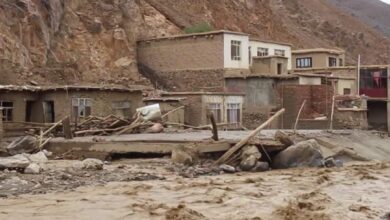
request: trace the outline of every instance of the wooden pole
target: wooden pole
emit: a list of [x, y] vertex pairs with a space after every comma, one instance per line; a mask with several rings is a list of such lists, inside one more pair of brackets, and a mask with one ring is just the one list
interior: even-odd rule
[[305, 99], [302, 104], [298, 113], [294, 126], [294, 133], [296, 133], [296, 130], [300, 116], [301, 113], [306, 103], [306, 99]]
[[213, 135], [212, 138], [214, 141], [218, 141], [219, 140], [218, 133], [218, 128], [215, 120], [214, 115], [212, 112], [208, 112], [208, 117], [210, 120], [212, 127], [212, 131]]
[[67, 117], [63, 120], [63, 131], [65, 139], [72, 139], [73, 137], [71, 129], [70, 117], [69, 116]]
[[335, 96], [333, 96], [332, 101], [331, 117], [330, 120], [330, 131], [333, 131], [333, 121], [334, 115], [335, 101]]
[[49, 133], [55, 128], [63, 122], [63, 119], [59, 121], [53, 125], [41, 134], [41, 137], [43, 137], [47, 134]]
[[214, 163], [217, 164], [221, 164], [228, 160], [232, 155], [246, 144], [250, 139], [256, 135], [263, 129], [267, 127], [271, 122], [277, 118], [285, 112], [285, 109], [283, 108], [276, 113], [265, 122], [254, 130], [247, 136], [244, 138], [234, 146], [231, 148]]
[[172, 110], [171, 110], [165, 114], [161, 116], [161, 118], [165, 118], [166, 117], [170, 114], [179, 110], [185, 108], [185, 106], [179, 106], [181, 107], [176, 108]]

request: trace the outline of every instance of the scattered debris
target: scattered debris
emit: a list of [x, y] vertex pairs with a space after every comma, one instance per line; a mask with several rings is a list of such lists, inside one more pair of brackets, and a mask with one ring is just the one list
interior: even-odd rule
[[294, 142], [290, 137], [289, 135], [282, 131], [278, 130], [279, 131], [276, 131], [275, 135], [275, 139], [279, 141], [285, 145], [287, 147], [288, 147], [294, 144]]
[[242, 151], [240, 159], [241, 160], [240, 165], [240, 169], [243, 171], [251, 171], [256, 166], [257, 162], [261, 159], [262, 155], [261, 154], [256, 146], [245, 146], [242, 150]]
[[36, 137], [27, 135], [29, 136], [26, 136], [18, 138], [9, 144], [6, 148], [7, 152], [11, 155], [15, 155], [23, 153], [32, 153], [38, 150], [37, 143], [37, 139]]

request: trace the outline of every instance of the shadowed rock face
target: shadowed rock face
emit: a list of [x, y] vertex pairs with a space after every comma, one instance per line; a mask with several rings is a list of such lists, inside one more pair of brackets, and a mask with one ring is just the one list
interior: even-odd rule
[[205, 21], [210, 23], [217, 29], [226, 29], [247, 32], [265, 39], [290, 42], [298, 48], [309, 47], [340, 47], [347, 50], [347, 62], [353, 64], [358, 54], [363, 54], [363, 63], [377, 64], [386, 62], [390, 57], [390, 40], [355, 17], [343, 12], [326, 0], [240, 0], [216, 1], [200, 0], [195, 4], [188, 0], [19, 0], [5, 0], [0, 2], [0, 84], [23, 84], [32, 80], [42, 84], [101, 83], [130, 84], [146, 84], [150, 83], [139, 74], [136, 61], [136, 40], [148, 37], [156, 37], [182, 33], [181, 29]]

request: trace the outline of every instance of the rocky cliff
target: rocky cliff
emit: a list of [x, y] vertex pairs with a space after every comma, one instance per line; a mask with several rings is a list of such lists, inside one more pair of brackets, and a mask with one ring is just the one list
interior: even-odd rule
[[340, 47], [347, 50], [348, 62], [354, 63], [358, 54], [362, 54], [364, 63], [388, 63], [390, 59], [390, 39], [358, 19], [324, 0], [231, 0], [221, 1], [199, 0], [121, 0], [1, 0], [0, 5], [0, 84], [22, 84], [27, 82], [41, 84], [106, 83], [125, 84], [149, 84], [138, 72], [136, 58], [136, 40], [148, 37], [169, 35], [181, 33], [183, 28], [205, 21], [210, 23], [217, 29], [227, 29], [247, 32], [263, 38], [293, 43], [298, 48], [321, 47]]

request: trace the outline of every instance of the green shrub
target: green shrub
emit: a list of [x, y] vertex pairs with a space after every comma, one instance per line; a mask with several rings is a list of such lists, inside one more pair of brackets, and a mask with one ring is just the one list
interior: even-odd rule
[[210, 24], [206, 22], [203, 22], [186, 28], [185, 27], [184, 31], [186, 34], [199, 33], [213, 31], [214, 29]]

